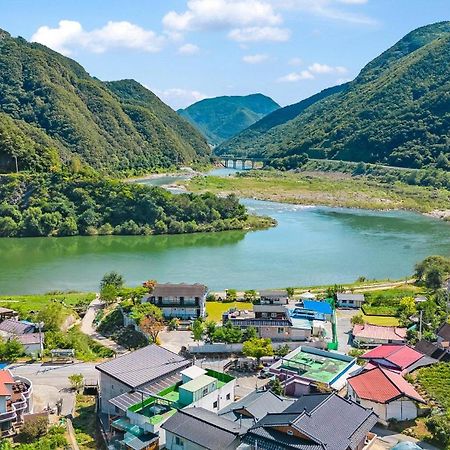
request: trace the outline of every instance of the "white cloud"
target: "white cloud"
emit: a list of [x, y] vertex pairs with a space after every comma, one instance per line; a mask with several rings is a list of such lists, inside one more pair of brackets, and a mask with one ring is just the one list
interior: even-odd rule
[[288, 62], [289, 65], [294, 66], [300, 66], [302, 63], [303, 62], [301, 58], [297, 57], [292, 57]]
[[180, 13], [173, 11], [168, 12], [163, 18], [163, 24], [166, 29], [182, 32], [187, 31], [238, 28], [252, 26], [271, 26], [280, 24], [282, 20], [281, 16], [274, 11], [273, 5], [264, 0], [189, 0], [185, 11]]
[[56, 28], [51, 28], [48, 26], [42, 26], [31, 36], [31, 41], [43, 44], [65, 55], [70, 55], [75, 48], [80, 48], [97, 53], [102, 53], [108, 50], [116, 48], [123, 48], [148, 52], [155, 52], [160, 51], [164, 43], [164, 38], [151, 31], [126, 21], [109, 21], [104, 27], [88, 31], [84, 30], [80, 22], [68, 20], [61, 20]]
[[325, 64], [318, 63], [316, 62], [309, 66], [308, 69], [311, 72], [317, 74], [329, 74], [333, 73], [344, 74], [348, 72], [347, 68], [346, 68], [342, 66], [332, 66]]
[[252, 64], [258, 64], [268, 60], [269, 58], [270, 57], [266, 54], [255, 54], [253, 55], [246, 55], [242, 57], [242, 59], [245, 63]]
[[266, 41], [283, 42], [289, 40], [290, 35], [290, 31], [287, 29], [276, 27], [248, 27], [246, 28], [239, 28], [231, 30], [228, 35], [229, 38], [235, 41], [242, 42], [253, 42]]
[[302, 80], [306, 80], [313, 79], [315, 78], [313, 74], [310, 71], [306, 70], [302, 70], [304, 71], [296, 72], [292, 72], [278, 79], [278, 82], [296, 82]]
[[200, 49], [199, 48], [197, 45], [189, 43], [187, 43], [179, 47], [178, 52], [179, 53], [183, 55], [193, 55], [198, 53]]
[[275, 7], [277, 11], [286, 10], [296, 10], [304, 13], [331, 20], [340, 21], [351, 23], [367, 25], [373, 25], [377, 23], [377, 21], [370, 17], [364, 14], [347, 10], [346, 8], [350, 8], [359, 6], [367, 2], [367, 0], [270, 0], [271, 4]]
[[191, 90], [180, 88], [170, 88], [160, 91], [155, 91], [158, 96], [165, 102], [175, 109], [184, 108], [196, 102], [204, 99], [208, 97], [208, 96], [196, 90]]

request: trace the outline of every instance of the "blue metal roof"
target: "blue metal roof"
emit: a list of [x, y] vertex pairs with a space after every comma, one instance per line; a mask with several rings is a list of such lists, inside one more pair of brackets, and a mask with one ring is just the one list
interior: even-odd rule
[[304, 307], [305, 309], [315, 311], [324, 314], [332, 314], [332, 308], [330, 304], [328, 302], [324, 301], [319, 301], [305, 300], [303, 301]]

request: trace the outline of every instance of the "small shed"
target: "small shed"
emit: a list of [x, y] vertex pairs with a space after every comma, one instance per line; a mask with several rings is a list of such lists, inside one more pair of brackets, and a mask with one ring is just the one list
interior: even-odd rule
[[55, 349], [51, 350], [51, 361], [54, 362], [69, 363], [67, 362], [73, 363], [75, 359], [75, 353], [74, 349]]
[[363, 304], [365, 300], [365, 298], [364, 294], [342, 293], [337, 293], [336, 298], [337, 298], [337, 302], [336, 303], [338, 307], [345, 308], [360, 308]]
[[324, 315], [325, 319], [330, 321], [333, 313], [333, 310], [330, 304], [326, 301], [321, 301], [305, 300], [303, 301], [304, 309], [318, 313]]
[[179, 387], [179, 400], [180, 404], [184, 405], [188, 405], [199, 400], [217, 389], [217, 379], [207, 375], [202, 375], [184, 384]]

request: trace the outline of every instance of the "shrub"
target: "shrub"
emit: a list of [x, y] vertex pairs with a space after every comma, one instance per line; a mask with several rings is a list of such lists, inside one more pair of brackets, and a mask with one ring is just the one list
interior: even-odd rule
[[43, 436], [47, 433], [48, 421], [47, 417], [38, 417], [26, 422], [22, 427], [19, 436], [20, 441], [27, 443], [34, 443], [38, 439]]

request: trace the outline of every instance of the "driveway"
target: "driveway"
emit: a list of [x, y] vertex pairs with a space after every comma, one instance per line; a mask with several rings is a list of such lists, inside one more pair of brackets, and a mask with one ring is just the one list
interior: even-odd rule
[[166, 348], [166, 349], [178, 354], [183, 346], [187, 348], [189, 345], [193, 345], [194, 341], [192, 338], [192, 331], [169, 331], [166, 329], [159, 334], [159, 339], [162, 347]]
[[97, 382], [98, 378], [98, 372], [95, 368], [95, 363], [54, 364], [44, 363], [45, 364], [38, 363], [34, 364], [14, 364], [9, 367], [13, 374], [23, 376], [32, 381], [33, 385], [33, 396], [34, 412], [40, 412], [48, 405], [54, 407], [58, 399], [63, 398], [62, 415], [67, 415], [71, 413], [73, 409], [75, 397], [74, 393], [72, 392], [68, 376], [81, 373], [84, 377], [87, 384], [92, 384]]
[[81, 322], [81, 326], [80, 328], [82, 332], [88, 335], [93, 339], [102, 345], [111, 349], [117, 354], [124, 354], [129, 351], [112, 340], [104, 336], [97, 332], [94, 326], [94, 321], [98, 311], [104, 307], [104, 303], [100, 299], [98, 294], [95, 299], [91, 302]]
[[439, 450], [438, 448], [424, 441], [420, 441], [414, 438], [394, 431], [388, 430], [379, 426], [375, 426], [372, 430], [377, 436], [376, 442], [377, 446], [373, 448], [380, 449], [385, 448], [389, 449], [395, 446], [397, 443], [405, 441], [416, 443], [422, 448], [428, 450]]
[[351, 323], [351, 318], [356, 315], [360, 313], [359, 309], [336, 309], [336, 317], [338, 344], [338, 351], [346, 353], [353, 347], [350, 345], [351, 335], [351, 331], [353, 327]]

